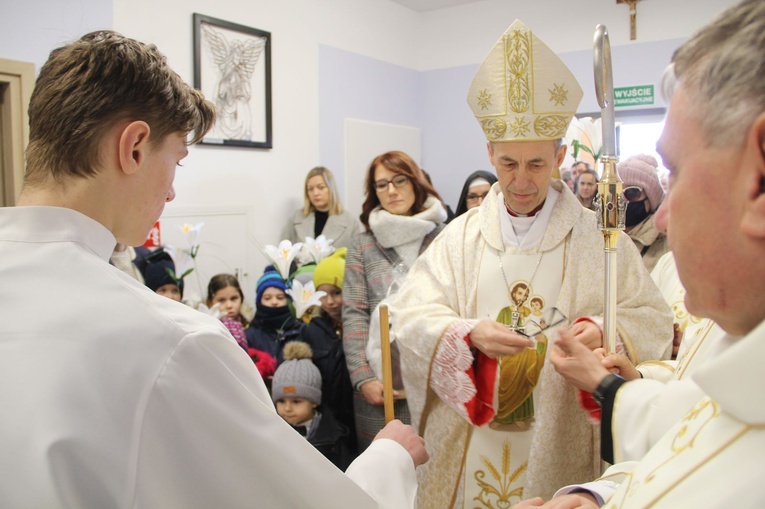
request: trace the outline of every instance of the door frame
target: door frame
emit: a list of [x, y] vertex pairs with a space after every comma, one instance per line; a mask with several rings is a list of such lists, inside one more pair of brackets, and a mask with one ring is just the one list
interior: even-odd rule
[[2, 159], [0, 163], [2, 196], [0, 202], [7, 206], [15, 205], [22, 187], [24, 172], [25, 151], [29, 140], [28, 107], [34, 85], [35, 67], [33, 63], [0, 58], [0, 121], [3, 125], [0, 129], [0, 139]]

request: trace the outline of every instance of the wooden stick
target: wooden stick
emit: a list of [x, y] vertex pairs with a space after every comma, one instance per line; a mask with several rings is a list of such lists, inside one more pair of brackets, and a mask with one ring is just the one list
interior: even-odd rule
[[389, 330], [389, 314], [387, 305], [380, 305], [380, 323], [381, 345], [383, 380], [384, 411], [386, 424], [394, 419], [393, 379], [392, 371], [391, 348]]

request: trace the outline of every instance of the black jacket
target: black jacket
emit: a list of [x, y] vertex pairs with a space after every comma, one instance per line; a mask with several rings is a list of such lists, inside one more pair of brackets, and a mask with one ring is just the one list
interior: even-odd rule
[[[340, 423], [347, 427], [354, 442], [356, 437], [353, 401], [353, 391], [344, 355], [342, 339], [338, 337], [332, 325], [331, 317], [323, 315], [315, 317], [301, 332], [302, 339], [312, 347], [314, 364], [318, 367], [322, 377], [322, 405], [329, 408]], [[352, 449], [355, 454], [355, 443], [351, 443]]]
[[313, 419], [319, 419], [316, 429], [311, 431], [307, 437], [308, 441], [331, 462], [344, 472], [356, 456], [350, 448], [349, 443], [351, 436], [347, 428], [335, 419], [330, 409], [321, 404], [317, 409], [317, 416]]

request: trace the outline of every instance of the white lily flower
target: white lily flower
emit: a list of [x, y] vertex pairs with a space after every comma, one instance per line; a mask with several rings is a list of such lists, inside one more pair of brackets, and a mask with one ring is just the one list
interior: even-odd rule
[[314, 239], [310, 237], [306, 237], [301, 252], [301, 259], [308, 263], [318, 264], [323, 259], [333, 253], [335, 249], [331, 244], [335, 241], [332, 239], [327, 239], [325, 235], [320, 235]]
[[589, 150], [596, 162], [598, 161], [601, 155], [602, 139], [602, 134], [601, 119], [592, 120], [592, 118], [586, 117], [581, 120], [581, 124], [584, 130], [587, 140], [582, 139], [580, 144], [587, 148], [584, 150]]
[[182, 279], [192, 272], [193, 272], [195, 267], [193, 258], [188, 249], [177, 249], [170, 245], [166, 245], [162, 248], [169, 254], [173, 260], [173, 263], [175, 267], [175, 274], [178, 279]]
[[293, 245], [290, 240], [282, 240], [278, 246], [268, 245], [264, 247], [265, 254], [271, 259], [281, 276], [286, 280], [289, 276], [290, 265], [299, 252], [302, 246], [302, 243], [297, 243]]
[[312, 307], [320, 304], [320, 299], [327, 294], [323, 291], [316, 291], [312, 281], [308, 282], [305, 286], [297, 280], [292, 280], [292, 288], [288, 288], [286, 291], [292, 298], [296, 316], [299, 320], [304, 315], [306, 311]]
[[217, 303], [212, 306], [208, 308], [204, 303], [198, 303], [197, 310], [213, 317], [213, 318], [220, 319], [224, 314], [219, 308], [221, 303]]
[[205, 223], [203, 222], [193, 225], [186, 223], [177, 228], [184, 236], [187, 241], [191, 255], [194, 259], [196, 257], [198, 250], [198, 237]]

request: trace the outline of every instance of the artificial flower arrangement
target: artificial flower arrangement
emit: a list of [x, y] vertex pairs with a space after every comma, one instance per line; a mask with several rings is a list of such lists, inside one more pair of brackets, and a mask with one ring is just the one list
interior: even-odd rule
[[586, 152], [593, 158], [594, 162], [593, 167], [597, 166], [597, 163], [602, 154], [602, 134], [601, 119], [594, 120], [590, 117], [584, 117], [580, 119], [574, 117], [571, 122], [565, 136], [565, 140], [571, 148], [571, 156], [578, 162], [580, 150]]
[[[327, 294], [322, 291], [316, 291], [312, 280], [301, 281], [300, 273], [312, 273], [312, 268], [323, 259], [333, 253], [335, 249], [332, 245], [333, 240], [327, 239], [323, 234], [315, 238], [306, 237], [305, 242], [292, 244], [290, 240], [282, 240], [277, 246], [267, 245], [263, 248], [263, 252], [271, 261], [284, 280], [288, 288], [286, 292], [291, 298], [291, 308], [296, 318], [300, 319], [309, 320], [313, 309], [320, 304], [321, 298]], [[294, 262], [297, 268], [291, 271]], [[301, 271], [301, 268], [311, 270]]]

